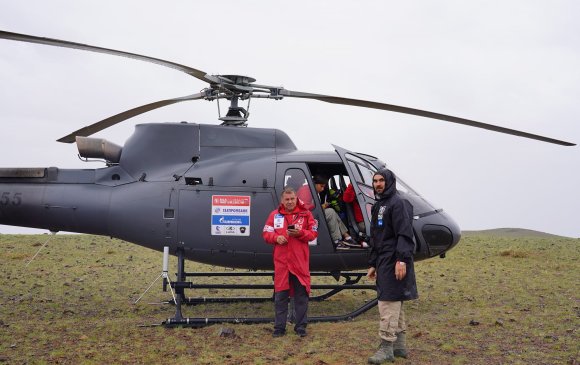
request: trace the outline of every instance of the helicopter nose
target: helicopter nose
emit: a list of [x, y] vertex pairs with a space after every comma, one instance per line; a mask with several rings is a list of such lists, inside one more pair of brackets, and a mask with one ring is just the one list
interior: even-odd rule
[[431, 257], [444, 254], [458, 243], [461, 237], [461, 230], [457, 224], [448, 214], [441, 210], [437, 210], [427, 215], [416, 217], [415, 231], [420, 235], [419, 241], [425, 243], [425, 247], [419, 246], [419, 250], [423, 251], [427, 255]]

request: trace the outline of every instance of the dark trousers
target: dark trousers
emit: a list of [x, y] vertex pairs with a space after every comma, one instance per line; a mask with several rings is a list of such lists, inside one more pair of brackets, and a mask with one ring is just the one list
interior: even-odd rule
[[[308, 295], [305, 287], [300, 282], [296, 276], [289, 274], [290, 284], [294, 290], [295, 325], [293, 330], [305, 329], [307, 325]], [[277, 292], [274, 294], [275, 299], [275, 322], [274, 329], [281, 330], [285, 330], [288, 314], [289, 290]]]

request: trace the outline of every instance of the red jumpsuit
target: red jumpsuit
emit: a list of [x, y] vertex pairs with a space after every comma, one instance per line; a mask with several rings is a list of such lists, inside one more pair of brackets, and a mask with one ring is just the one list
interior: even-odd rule
[[353, 212], [356, 223], [364, 221], [364, 219], [362, 213], [361, 208], [356, 198], [355, 192], [353, 187], [350, 183], [345, 190], [343, 194], [343, 201], [347, 203], [352, 203], [353, 205]]
[[[314, 218], [309, 210], [305, 208], [303, 202], [297, 201], [297, 204], [293, 212], [287, 213], [282, 203], [276, 210], [271, 212], [265, 224], [263, 231], [263, 238], [268, 243], [274, 245], [273, 255], [274, 265], [274, 280], [275, 292], [290, 290], [289, 279], [289, 273], [295, 275], [306, 289], [308, 294], [310, 293], [309, 248], [308, 242], [314, 240], [317, 236], [318, 223]], [[289, 225], [295, 225], [295, 228], [300, 230], [300, 236], [296, 237], [292, 237], [287, 234], [287, 229]], [[281, 235], [287, 238], [288, 243], [283, 245], [276, 244], [276, 238]]]

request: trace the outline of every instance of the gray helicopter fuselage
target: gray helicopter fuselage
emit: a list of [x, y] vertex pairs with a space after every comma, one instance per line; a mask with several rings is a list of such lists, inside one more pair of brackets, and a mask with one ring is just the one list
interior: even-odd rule
[[[18, 168], [0, 169], [0, 224], [110, 236], [160, 251], [168, 245], [173, 253], [178, 246], [184, 248], [186, 259], [221, 266], [254, 269], [272, 269], [272, 247], [262, 240], [262, 228], [269, 213], [278, 206], [280, 192], [285, 184], [285, 170], [302, 170], [309, 180], [316, 169], [333, 169], [347, 176], [343, 160], [338, 152], [299, 152], [288, 136], [280, 130], [218, 126], [188, 123], [158, 123], [137, 125], [135, 131], [122, 148], [119, 159], [100, 169]], [[414, 226], [418, 260], [443, 254], [459, 242], [460, 230], [453, 220], [441, 210], [436, 209], [412, 191], [401, 192], [414, 206]], [[311, 246], [311, 270], [335, 271], [366, 268], [368, 254], [367, 250], [335, 251], [322, 210], [318, 205], [313, 213], [320, 223], [319, 237]], [[359, 200], [362, 206], [369, 206], [370, 200]], [[374, 165], [383, 164], [375, 159]]]

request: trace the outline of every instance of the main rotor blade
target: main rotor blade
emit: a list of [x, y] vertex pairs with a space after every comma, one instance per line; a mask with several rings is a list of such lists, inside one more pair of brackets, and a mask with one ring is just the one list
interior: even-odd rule
[[106, 54], [125, 57], [152, 63], [175, 69], [176, 70], [181, 71], [211, 84], [219, 83], [221, 81], [215, 77], [204, 72], [191, 67], [160, 59], [142, 55], [106, 48], [94, 46], [57, 39], [40, 37], [23, 34], [4, 31], [0, 31], [0, 39], [5, 39], [24, 42], [41, 44], [89, 51]]
[[155, 109], [180, 102], [192, 100], [196, 100], [204, 98], [206, 94], [202, 92], [188, 96], [177, 98], [158, 101], [137, 107], [123, 112], [100, 121], [88, 126], [82, 128], [72, 133], [57, 140], [58, 142], [69, 143], [75, 142], [75, 136], [81, 136], [86, 137], [98, 132], [118, 123], [130, 118]]
[[565, 146], [575, 146], [576, 144], [551, 138], [525, 132], [484, 123], [462, 118], [431, 112], [412, 108], [382, 103], [356, 99], [347, 98], [300, 92], [281, 89], [279, 94], [286, 97], [307, 98], [330, 103], [384, 110], [407, 114], [415, 115], [428, 118], [441, 120], [465, 125], [495, 131], [501, 133], [513, 135]]

